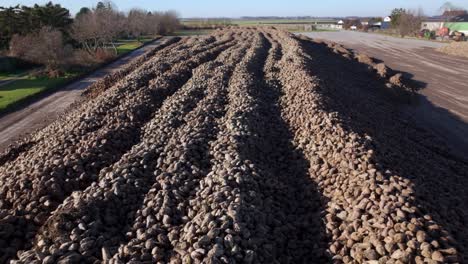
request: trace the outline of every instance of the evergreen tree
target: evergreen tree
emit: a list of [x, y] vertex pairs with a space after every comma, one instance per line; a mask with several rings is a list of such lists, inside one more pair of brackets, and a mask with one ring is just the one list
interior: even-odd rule
[[13, 35], [16, 34], [23, 35], [34, 32], [38, 32], [41, 28], [46, 26], [57, 29], [65, 33], [66, 33], [73, 20], [71, 19], [69, 10], [63, 7], [59, 4], [54, 4], [50, 2], [44, 5], [35, 5], [31, 7], [25, 6], [19, 6], [4, 8], [6, 7], [0, 7], [0, 48], [6, 48]]

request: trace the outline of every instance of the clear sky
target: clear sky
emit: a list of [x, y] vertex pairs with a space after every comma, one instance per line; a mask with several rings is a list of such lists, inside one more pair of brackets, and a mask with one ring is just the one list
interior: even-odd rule
[[[237, 0], [233, 1], [221, 0], [168, 0], [164, 1], [144, 0], [112, 0], [120, 10], [126, 11], [134, 7], [138, 7], [149, 10], [176, 10], [183, 18], [192, 17], [229, 17], [252, 16], [383, 16], [388, 15], [393, 8], [398, 7], [415, 9], [421, 7], [427, 15], [433, 15], [437, 14], [439, 7], [448, 0], [281, 0]], [[57, 0], [53, 3], [59, 3], [71, 10], [74, 15], [82, 6], [94, 6], [99, 0]], [[26, 5], [31, 5], [35, 3], [43, 4], [49, 0], [0, 0], [0, 6], [7, 6], [19, 4]], [[452, 0], [451, 3], [468, 9], [468, 0]]]

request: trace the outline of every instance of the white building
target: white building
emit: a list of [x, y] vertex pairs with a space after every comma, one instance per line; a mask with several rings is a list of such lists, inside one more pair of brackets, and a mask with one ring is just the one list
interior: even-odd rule
[[372, 26], [377, 27], [381, 28], [380, 27], [382, 26], [382, 22], [375, 22], [377, 23], [373, 23]]
[[423, 21], [421, 24], [421, 29], [424, 30], [436, 31], [445, 26], [443, 21]]
[[344, 21], [342, 20], [340, 20], [337, 22], [336, 29], [343, 29], [344, 27]]
[[381, 29], [389, 29], [391, 27], [391, 23], [392, 19], [390, 16], [388, 16], [384, 18], [382, 23], [381, 24]]

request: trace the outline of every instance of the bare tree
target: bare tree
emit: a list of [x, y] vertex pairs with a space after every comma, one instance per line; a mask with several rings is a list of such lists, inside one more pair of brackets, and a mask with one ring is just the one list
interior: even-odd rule
[[141, 9], [134, 9], [130, 10], [127, 16], [126, 28], [129, 35], [138, 39], [143, 35], [147, 33], [146, 30], [149, 24], [148, 17], [149, 17], [148, 12]]
[[399, 33], [402, 37], [410, 35], [415, 35], [419, 31], [421, 27], [421, 23], [424, 16], [423, 10], [421, 9], [415, 10], [417, 11], [406, 10], [402, 12], [399, 19], [398, 28]]
[[346, 29], [350, 29], [352, 26], [356, 26], [357, 29], [361, 29], [362, 28], [362, 24], [360, 20], [358, 19], [347, 19], [345, 20], [344, 21], [344, 28]]
[[94, 13], [89, 11], [88, 13], [79, 16], [75, 20], [72, 26], [71, 32], [71, 36], [82, 45], [83, 48], [91, 54], [94, 54], [96, 50], [100, 45], [99, 26]]
[[461, 11], [465, 10], [465, 9], [450, 2], [445, 2], [439, 9], [440, 14], [443, 14], [448, 11]]
[[132, 9], [126, 15], [117, 11], [117, 10], [111, 2], [99, 2], [98, 6], [92, 10], [81, 14], [76, 18], [71, 31], [71, 36], [82, 45], [83, 49], [87, 51], [90, 55], [95, 55], [99, 50], [100, 54], [110, 46], [114, 49], [114, 54], [118, 53], [114, 42], [119, 36], [132, 37], [139, 39], [145, 35], [151, 35], [164, 34], [175, 31], [179, 25], [177, 14], [174, 12], [151, 12], [141, 9]]
[[161, 35], [173, 32], [180, 26], [177, 13], [173, 11], [163, 12], [149, 12], [144, 10], [138, 9], [132, 9], [128, 14], [127, 19], [126, 28], [129, 34], [130, 35], [137, 38], [141, 37], [143, 35], [154, 35], [159, 34]]
[[56, 29], [49, 27], [43, 27], [39, 32], [26, 35], [25, 36], [15, 35], [10, 42], [10, 55], [35, 63], [45, 65], [48, 72], [56, 70], [65, 64], [71, 52], [71, 48], [64, 46], [62, 32]]
[[125, 16], [121, 14], [114, 9], [110, 8], [100, 9], [95, 11], [94, 13], [99, 26], [98, 29], [99, 34], [102, 41], [103, 45], [110, 44], [113, 48], [117, 55], [117, 50], [114, 42], [117, 37], [122, 30], [123, 25], [124, 27], [125, 20], [124, 22]]
[[162, 14], [161, 24], [161, 28], [163, 28], [165, 32], [163, 33], [171, 33], [175, 31], [176, 29], [180, 27], [179, 19], [178, 18], [178, 14], [174, 11], [167, 11]]
[[71, 30], [71, 34], [73, 38], [82, 44], [83, 48], [91, 54], [94, 54], [98, 48], [105, 48], [106, 45], [111, 45], [116, 53], [117, 51], [114, 42], [117, 37], [122, 30], [125, 22], [125, 16], [111, 8], [97, 8], [76, 18]]
[[145, 31], [149, 33], [147, 34], [154, 35], [161, 35], [162, 27], [162, 18], [159, 12], [153, 11], [154, 12], [150, 12], [148, 17], [147, 18], [147, 22]]

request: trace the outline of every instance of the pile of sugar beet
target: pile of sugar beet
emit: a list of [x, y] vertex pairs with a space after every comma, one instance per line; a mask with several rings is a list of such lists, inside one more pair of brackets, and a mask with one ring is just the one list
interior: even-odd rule
[[58, 120], [12, 146], [0, 156], [0, 263], [423, 263], [468, 263], [468, 162], [451, 152], [437, 136], [422, 128], [400, 110], [403, 104], [412, 103], [416, 97], [411, 82], [398, 73], [362, 54], [356, 54], [337, 44], [313, 40], [271, 28], [232, 28], [214, 31], [209, 37], [169, 38], [119, 72], [109, 76], [86, 90], [82, 100]]

